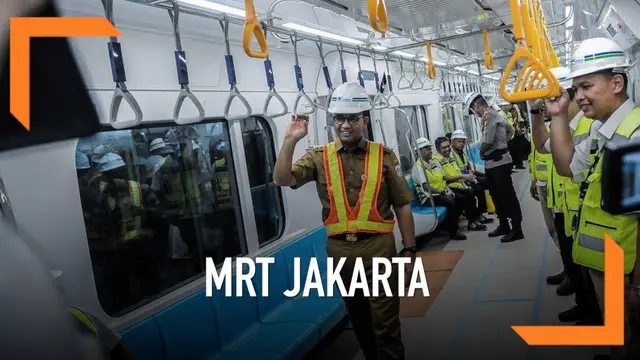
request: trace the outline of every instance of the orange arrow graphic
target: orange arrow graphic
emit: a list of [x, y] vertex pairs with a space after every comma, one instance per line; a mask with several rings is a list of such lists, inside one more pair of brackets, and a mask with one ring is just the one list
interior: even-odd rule
[[605, 276], [604, 326], [512, 326], [513, 330], [529, 345], [558, 345], [562, 346], [579, 345], [614, 346], [624, 344], [624, 253], [621, 248], [609, 235], [605, 234]]
[[10, 112], [26, 129], [30, 131], [30, 38], [35, 37], [60, 37], [83, 36], [121, 36], [120, 32], [105, 18], [96, 17], [92, 18], [28, 17], [11, 17], [10, 22], [10, 46], [9, 50], [10, 70]]

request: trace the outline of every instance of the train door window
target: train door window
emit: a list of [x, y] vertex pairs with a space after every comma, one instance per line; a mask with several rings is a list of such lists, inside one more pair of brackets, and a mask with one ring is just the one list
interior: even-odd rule
[[449, 134], [453, 132], [455, 123], [454, 122], [454, 112], [452, 107], [448, 105], [445, 105], [442, 111], [442, 118], [443, 130], [445, 134]]
[[[409, 174], [413, 166], [414, 158], [412, 151], [412, 146], [410, 129], [403, 114], [398, 111], [394, 111], [396, 135], [398, 145], [399, 159], [402, 169], [405, 175]], [[398, 107], [405, 112], [409, 118], [412, 127], [414, 127], [413, 132], [417, 127], [417, 123], [416, 108], [413, 106]], [[418, 134], [414, 133], [413, 136], [417, 138]]]
[[155, 126], [119, 131], [107, 130], [79, 140], [76, 152], [76, 163], [79, 187], [86, 231], [99, 301], [106, 313], [116, 318], [174, 290], [183, 284], [204, 275], [205, 257], [211, 257], [217, 265], [226, 258], [247, 255], [227, 122], [222, 120], [206, 121], [196, 125], [174, 126]]
[[419, 106], [421, 113], [424, 120], [424, 127], [425, 131], [422, 135], [428, 139], [430, 139], [429, 126], [429, 120], [427, 107], [423, 105]]
[[254, 211], [256, 224], [258, 230], [258, 239], [261, 247], [274, 241], [280, 236], [284, 226], [284, 215], [280, 188], [275, 186], [272, 179], [276, 157], [274, 140], [269, 125], [263, 117], [252, 117], [243, 121], [242, 133]]

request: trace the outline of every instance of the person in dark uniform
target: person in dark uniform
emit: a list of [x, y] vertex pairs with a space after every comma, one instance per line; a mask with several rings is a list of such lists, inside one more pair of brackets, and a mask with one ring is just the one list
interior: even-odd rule
[[[491, 237], [503, 236], [500, 241], [504, 243], [520, 240], [524, 238], [521, 225], [523, 218], [519, 202], [513, 184], [511, 173], [513, 162], [508, 150], [507, 143], [514, 133], [514, 128], [494, 109], [489, 107], [488, 103], [481, 94], [474, 92], [467, 95], [465, 101], [465, 108], [471, 113], [481, 117], [486, 125], [483, 129], [483, 139], [479, 151], [485, 163], [486, 173], [490, 194], [493, 199], [499, 220], [499, 227], [487, 235]], [[507, 220], [511, 219], [511, 225]]]
[[[414, 196], [405, 179], [397, 157], [391, 149], [378, 143], [368, 141], [362, 136], [369, 119], [364, 113], [372, 108], [366, 91], [356, 83], [348, 82], [337, 88], [333, 94], [328, 112], [333, 114], [334, 127], [339, 139], [326, 145], [312, 148], [292, 165], [293, 152], [297, 142], [307, 135], [308, 116], [294, 116], [287, 129], [283, 146], [276, 162], [273, 180], [276, 186], [288, 186], [295, 190], [309, 182], [315, 181], [319, 199], [322, 206], [323, 221], [328, 234], [327, 245], [328, 257], [347, 259], [340, 273], [347, 290], [350, 286], [356, 258], [361, 258], [367, 273], [367, 282], [372, 285], [372, 257], [383, 257], [390, 259], [397, 255], [396, 242], [393, 233], [395, 214], [403, 240], [403, 255], [415, 260], [415, 228], [410, 203]], [[356, 335], [367, 360], [404, 359], [404, 348], [401, 338], [401, 329], [399, 316], [400, 300], [398, 294], [366, 297], [360, 290], [353, 297], [343, 297]], [[367, 221], [353, 222], [339, 216], [350, 211], [364, 212]], [[391, 289], [397, 289], [398, 269], [394, 266], [389, 281]], [[405, 279], [409, 278], [413, 266], [408, 266]], [[359, 202], [372, 195], [370, 202]], [[340, 201], [343, 193], [347, 199]]]

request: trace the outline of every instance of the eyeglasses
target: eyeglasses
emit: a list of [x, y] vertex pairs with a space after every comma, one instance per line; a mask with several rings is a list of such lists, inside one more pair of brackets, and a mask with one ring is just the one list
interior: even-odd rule
[[351, 126], [358, 124], [363, 115], [359, 114], [356, 114], [358, 115], [354, 115], [347, 117], [341, 115], [337, 115], [333, 117], [333, 120], [335, 124], [340, 125], [344, 124], [345, 121], [348, 121]]

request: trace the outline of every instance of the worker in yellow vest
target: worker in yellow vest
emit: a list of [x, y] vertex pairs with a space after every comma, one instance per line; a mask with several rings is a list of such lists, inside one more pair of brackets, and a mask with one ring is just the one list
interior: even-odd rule
[[[592, 283], [589, 278], [584, 276], [584, 268], [573, 261], [572, 256], [573, 237], [570, 228], [570, 220], [575, 212], [575, 205], [567, 206], [571, 199], [577, 199], [579, 190], [570, 178], [559, 175], [552, 159], [547, 163], [546, 173], [548, 190], [546, 202], [556, 210], [554, 222], [566, 276], [565, 281], [555, 290], [560, 295], [569, 295], [575, 292], [576, 306], [559, 314], [560, 321], [571, 322], [576, 321], [580, 324], [593, 325], [600, 323], [599, 307]], [[543, 123], [542, 99], [530, 103], [532, 118], [533, 141], [537, 150], [546, 156], [550, 156], [550, 135]], [[568, 116], [572, 119], [570, 123], [571, 135], [574, 143], [579, 143], [588, 136], [592, 128], [593, 120], [585, 117], [575, 101], [571, 101], [568, 110]], [[565, 89], [571, 89], [570, 69], [563, 67], [551, 68], [551, 72]]]
[[[404, 246], [402, 253], [414, 263], [416, 254], [414, 220], [410, 203], [414, 196], [407, 183], [398, 159], [392, 149], [365, 139], [363, 135], [369, 121], [367, 112], [373, 108], [365, 89], [354, 82], [347, 82], [335, 89], [327, 112], [333, 115], [333, 123], [338, 139], [325, 145], [312, 148], [292, 165], [292, 160], [296, 143], [307, 135], [308, 116], [295, 115], [285, 132], [283, 145], [276, 162], [272, 181], [277, 186], [288, 186], [296, 190], [308, 182], [315, 182], [322, 209], [323, 222], [328, 236], [326, 247], [329, 258], [347, 258], [340, 273], [347, 289], [352, 287], [350, 283], [357, 259], [363, 258], [368, 281], [373, 282], [372, 262], [368, 259], [375, 257], [384, 257], [390, 260], [397, 255], [394, 231], [396, 217]], [[343, 297], [355, 333], [366, 359], [403, 359], [404, 355], [399, 314], [400, 308], [400, 299], [395, 290], [393, 296], [366, 297], [360, 292], [352, 297]], [[398, 268], [393, 267], [389, 280], [391, 289], [398, 289]], [[405, 278], [410, 280], [412, 268], [409, 264]]]
[[[611, 215], [601, 208], [602, 185], [600, 180], [602, 172], [602, 154], [605, 143], [626, 143], [632, 138], [640, 138], [640, 110], [627, 93], [629, 80], [625, 70], [630, 67], [630, 62], [622, 48], [615, 42], [607, 38], [592, 38], [583, 41], [574, 53], [571, 66], [571, 77], [576, 90], [575, 99], [586, 117], [596, 120], [588, 137], [576, 145], [572, 139], [568, 110], [571, 99], [568, 91], [563, 91], [562, 96], [546, 102], [547, 109], [553, 117], [550, 148], [559, 174], [572, 178], [575, 183], [580, 184], [577, 213], [572, 220], [574, 233], [573, 260], [578, 264], [588, 268], [602, 310], [604, 310], [604, 274], [605, 268], [604, 251], [605, 247], [604, 238], [607, 233], [624, 251], [625, 301], [625, 320], [640, 319], [640, 263], [637, 256], [637, 249], [640, 243], [638, 217], [631, 215]], [[629, 354], [633, 343], [640, 340], [631, 338], [633, 321], [625, 321], [625, 346], [612, 348], [611, 359], [624, 359], [639, 358], [640, 354]], [[596, 153], [592, 161], [592, 153]]]
[[[554, 164], [550, 153], [543, 154], [537, 151], [534, 144], [534, 135], [531, 133], [531, 150], [528, 157], [530, 177], [531, 177], [530, 193], [533, 198], [540, 202], [544, 220], [549, 234], [555, 245], [560, 249], [557, 231], [554, 224], [555, 211], [560, 209], [554, 207], [552, 202], [547, 202], [550, 192], [552, 197], [554, 192], [553, 185], [549, 180], [549, 170]], [[569, 292], [571, 288], [569, 279], [566, 275], [566, 269], [563, 268], [563, 272], [547, 277], [547, 283], [551, 285], [561, 285], [557, 290], [558, 293]], [[543, 115], [537, 113], [538, 117]]]
[[417, 159], [412, 172], [412, 179], [417, 193], [422, 205], [426, 205], [430, 193], [436, 206], [444, 206], [447, 210], [446, 216], [442, 224], [442, 228], [448, 232], [451, 240], [465, 240], [468, 238], [459, 231], [459, 218], [462, 212], [473, 199], [472, 197], [456, 196], [451, 189], [447, 185], [445, 178], [445, 174], [433, 160], [433, 151], [431, 142], [425, 138], [419, 138], [416, 142], [417, 147], [416, 150]]
[[486, 211], [486, 202], [484, 196], [484, 192], [480, 190], [475, 190], [468, 185], [469, 182], [476, 182], [474, 174], [463, 174], [451, 153], [452, 152], [449, 138], [444, 137], [440, 137], [435, 140], [435, 145], [437, 152], [433, 157], [433, 161], [444, 173], [447, 184], [457, 196], [462, 196], [474, 198], [474, 201], [468, 202], [465, 211], [465, 216], [468, 221], [468, 231], [483, 231], [487, 229], [485, 223], [490, 223], [493, 219], [488, 219], [483, 216], [483, 210], [475, 204], [479, 203], [484, 206], [484, 211]]

